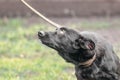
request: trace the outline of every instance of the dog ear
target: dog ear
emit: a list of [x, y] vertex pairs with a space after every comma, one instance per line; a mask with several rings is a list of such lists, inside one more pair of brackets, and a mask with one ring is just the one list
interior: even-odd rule
[[73, 45], [74, 48], [76, 49], [80, 49], [80, 48], [88, 50], [94, 50], [95, 48], [95, 43], [91, 40], [86, 39], [82, 36], [80, 36], [79, 39], [76, 39], [74, 44]]
[[95, 43], [91, 40], [81, 40], [80, 38], [80, 43], [78, 44], [82, 47], [81, 48], [89, 50], [94, 50], [95, 48]]

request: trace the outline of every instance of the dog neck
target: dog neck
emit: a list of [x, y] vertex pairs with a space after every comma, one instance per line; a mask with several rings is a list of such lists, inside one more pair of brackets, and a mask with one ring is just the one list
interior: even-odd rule
[[91, 66], [94, 61], [95, 61], [96, 57], [96, 52], [93, 57], [90, 59], [84, 62], [81, 62], [77, 65], [80, 66], [87, 67]]

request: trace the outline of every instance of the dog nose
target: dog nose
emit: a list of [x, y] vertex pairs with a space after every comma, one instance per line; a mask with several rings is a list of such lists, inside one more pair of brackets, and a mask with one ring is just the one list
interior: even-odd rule
[[39, 31], [38, 34], [39, 37], [44, 37], [45, 36], [45, 32], [43, 31]]

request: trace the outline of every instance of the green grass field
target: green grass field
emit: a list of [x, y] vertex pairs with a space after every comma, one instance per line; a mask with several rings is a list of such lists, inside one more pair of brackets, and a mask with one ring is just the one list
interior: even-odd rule
[[[57, 52], [41, 44], [37, 37], [37, 32], [40, 30], [52, 30], [52, 28], [46, 26], [41, 24], [34, 24], [28, 27], [27, 26], [25, 27], [24, 23], [25, 22], [20, 19], [10, 19], [6, 20], [0, 20], [0, 80], [76, 80], [74, 73], [74, 66], [65, 62], [60, 56], [58, 56]], [[107, 26], [108, 25], [104, 23], [101, 25], [103, 25]], [[91, 24], [93, 25], [97, 25], [97, 23], [95, 24]], [[87, 23], [86, 25], [88, 26]], [[101, 26], [100, 24], [99, 26]]]
[[41, 44], [39, 40], [37, 38], [37, 32], [40, 30], [44, 30], [49, 29], [51, 28], [47, 28], [45, 25], [37, 24], [39, 25], [34, 25], [27, 27], [23, 26], [23, 24], [22, 20], [18, 19], [12, 19], [8, 20], [0, 20], [0, 80], [75, 80], [74, 71], [73, 72], [73, 67], [71, 64], [67, 64], [61, 57], [59, 57], [55, 51]]

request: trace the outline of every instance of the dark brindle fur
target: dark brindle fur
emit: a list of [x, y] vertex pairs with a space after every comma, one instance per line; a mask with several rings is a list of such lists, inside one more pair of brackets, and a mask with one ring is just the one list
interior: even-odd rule
[[63, 58], [68, 62], [73, 63], [75, 66], [75, 68], [77, 80], [120, 80], [120, 61], [119, 59], [114, 52], [112, 47], [110, 43], [102, 37], [95, 33], [91, 32], [83, 32], [79, 33], [76, 31], [71, 29], [65, 28], [64, 27], [59, 29], [58, 29], [54, 32], [42, 32], [44, 31], [38, 32], [39, 39], [43, 42], [42, 43], [58, 51], [59, 55]]

